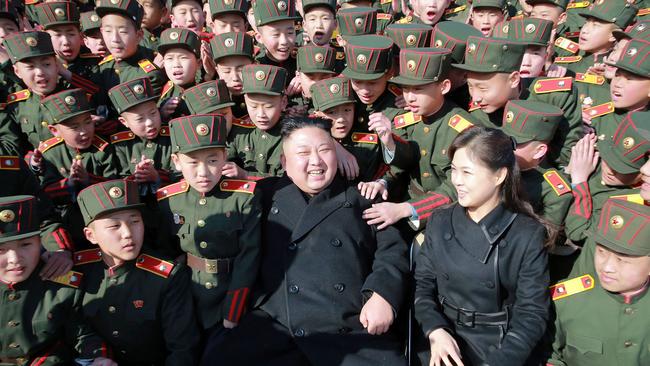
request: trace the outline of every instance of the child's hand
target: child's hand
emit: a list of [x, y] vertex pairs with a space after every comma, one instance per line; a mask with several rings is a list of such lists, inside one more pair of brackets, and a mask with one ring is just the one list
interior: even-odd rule
[[62, 60], [57, 57], [56, 59], [58, 74], [62, 76], [65, 80], [70, 81], [72, 80], [72, 73], [64, 66]]
[[149, 159], [146, 159], [144, 155], [143, 155], [140, 162], [136, 166], [134, 174], [134, 180], [139, 183], [151, 182], [154, 183], [160, 179], [158, 171], [155, 169], [153, 160]]
[[166, 120], [174, 113], [180, 102], [180, 98], [176, 97], [172, 97], [167, 100], [160, 108], [160, 113], [163, 120]]
[[61, 251], [51, 252], [47, 251], [42, 254], [41, 258], [45, 263], [45, 264], [39, 274], [42, 279], [52, 279], [63, 275], [67, 273], [72, 269], [73, 265], [71, 254], [69, 251]]
[[308, 106], [306, 105], [302, 106], [297, 105], [293, 106], [292, 106], [285, 109], [284, 114], [287, 117], [295, 117], [304, 116], [306, 115], [308, 110]]
[[546, 73], [547, 78], [548, 77], [563, 77], [566, 75], [567, 69], [566, 67], [555, 65], [557, 64], [552, 64], [548, 69]]
[[411, 205], [407, 202], [402, 203], [382, 202], [381, 203], [373, 204], [371, 208], [366, 209], [363, 213], [362, 217], [366, 220], [368, 225], [378, 225], [376, 229], [381, 230], [395, 223], [404, 218], [410, 217], [412, 213], [411, 210]]
[[369, 200], [373, 200], [379, 193], [384, 201], [388, 199], [388, 192], [385, 185], [379, 181], [374, 181], [372, 182], [361, 182], [358, 184], [358, 188], [362, 196]]
[[407, 108], [407, 104], [403, 95], [400, 95], [395, 98], [395, 106], [401, 109], [405, 109]]
[[338, 169], [341, 174], [349, 180], [353, 180], [357, 178], [360, 170], [356, 157], [348, 151], [342, 146], [337, 142], [335, 142], [336, 153], [338, 162]]
[[587, 74], [604, 75], [606, 67], [605, 63], [595, 63], [595, 64], [589, 67], [586, 72]]
[[572, 184], [579, 184], [587, 181], [589, 177], [595, 170], [599, 161], [599, 154], [595, 149], [595, 145], [597, 141], [597, 137], [593, 134], [589, 134], [580, 139], [572, 149], [569, 165]]
[[204, 81], [208, 81], [214, 79], [216, 72], [216, 64], [213, 58], [208, 42], [202, 41], [201, 44], [201, 59], [203, 67], [205, 71]]
[[223, 167], [222, 170], [222, 175], [223, 175], [230, 178], [237, 179], [246, 179], [248, 175], [247, 172], [240, 167], [236, 164], [232, 162], [226, 162]]
[[368, 129], [375, 132], [378, 136], [383, 145], [391, 151], [395, 151], [395, 143], [392, 134], [392, 129], [391, 122], [386, 116], [381, 113], [374, 113], [369, 116]]
[[382, 297], [377, 293], [373, 293], [373, 294], [363, 307], [360, 313], [360, 322], [370, 335], [380, 335], [387, 332], [394, 320], [393, 310], [390, 304]]
[[76, 159], [76, 157], [70, 167], [70, 174], [69, 178], [72, 183], [79, 183], [83, 185], [89, 185], [89, 175], [87, 171], [82, 163], [81, 159]]
[[35, 149], [33, 153], [30, 158], [30, 165], [32, 169], [38, 172], [42, 170], [43, 163], [42, 159], [43, 157], [42, 153], [39, 149]]
[[235, 328], [238, 324], [239, 323], [232, 322], [226, 319], [223, 319], [223, 324], [224, 328], [229, 329]]
[[160, 70], [164, 69], [164, 59], [162, 55], [163, 54], [158, 53], [154, 58], [153, 62]]
[[296, 71], [296, 74], [292, 80], [290, 82], [286, 89], [286, 95], [289, 96], [295, 95], [301, 93], [302, 89], [299, 76], [298, 75]]

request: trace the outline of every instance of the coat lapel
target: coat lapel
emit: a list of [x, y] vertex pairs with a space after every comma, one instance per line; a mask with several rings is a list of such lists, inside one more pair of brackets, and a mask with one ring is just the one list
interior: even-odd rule
[[347, 201], [344, 184], [339, 179], [335, 179], [330, 186], [311, 199], [309, 203], [302, 213], [292, 233], [291, 240], [294, 241], [299, 240], [327, 217], [340, 208], [344, 206]]

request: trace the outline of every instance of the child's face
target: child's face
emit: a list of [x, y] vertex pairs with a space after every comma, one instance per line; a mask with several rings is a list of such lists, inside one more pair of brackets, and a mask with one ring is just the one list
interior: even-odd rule
[[311, 9], [305, 16], [303, 22], [303, 29], [308, 35], [311, 42], [320, 46], [328, 45], [337, 24], [335, 17], [329, 9], [324, 7], [317, 7]]
[[222, 14], [215, 17], [212, 24], [212, 30], [215, 35], [219, 35], [224, 33], [233, 32], [246, 32], [246, 25], [245, 21], [243, 17], [239, 15], [230, 13]]
[[195, 54], [186, 49], [178, 48], [167, 50], [163, 57], [164, 69], [169, 79], [176, 85], [183, 86], [195, 83], [196, 74], [199, 67], [199, 62]]
[[141, 213], [138, 209], [129, 209], [114, 212], [103, 215], [91, 222], [84, 230], [86, 238], [92, 243], [99, 246], [103, 253], [103, 258], [109, 266], [119, 265], [125, 262], [136, 259], [139, 254], [143, 244], [144, 236], [144, 226]]
[[286, 61], [291, 55], [291, 53], [295, 47], [295, 41], [296, 37], [294, 23], [292, 20], [285, 20], [258, 27], [258, 34], [256, 35], [258, 42], [264, 45], [269, 56], [272, 60], [279, 61]]
[[492, 113], [504, 107], [513, 93], [518, 87], [519, 78], [518, 73], [506, 74], [508, 73], [486, 73], [468, 72], [467, 77], [467, 82], [470, 94], [473, 102], [477, 102], [482, 110], [486, 113]]
[[621, 58], [623, 50], [624, 50], [629, 42], [629, 39], [623, 38], [617, 41], [612, 50], [606, 57], [605, 70], [604, 75], [607, 79], [612, 80], [615, 76], [617, 69], [618, 68], [609, 64], [610, 63], [612, 64], [617, 62]]
[[340, 139], [344, 138], [349, 134], [354, 123], [354, 103], [348, 103], [340, 105], [328, 109], [324, 111], [317, 111], [318, 116], [332, 121], [331, 134], [335, 139]]
[[559, 7], [555, 5], [546, 3], [541, 4], [536, 4], [532, 5], [532, 10], [530, 16], [531, 18], [542, 19], [552, 21], [555, 27], [562, 18], [567, 16], [566, 15], [563, 10]]
[[602, 22], [591, 18], [590, 17], [582, 27], [580, 32], [579, 43], [580, 50], [592, 53], [609, 50], [615, 41], [612, 32], [616, 27], [614, 24]]
[[148, 101], [132, 107], [121, 113], [119, 120], [137, 136], [148, 140], [155, 139], [159, 133], [161, 125], [161, 117], [155, 101]]
[[182, 173], [183, 177], [193, 189], [200, 193], [206, 193], [211, 191], [219, 182], [222, 176], [222, 170], [226, 160], [226, 155], [225, 148], [220, 148], [216, 147], [203, 149], [185, 154], [181, 153], [173, 154], [171, 156], [176, 169]]
[[650, 102], [650, 79], [637, 75], [631, 73], [621, 69], [617, 69], [615, 76], [611, 81], [610, 90], [611, 99], [614, 104], [615, 108], [630, 110], [645, 110]]
[[218, 109], [211, 113], [219, 114], [223, 115], [225, 117], [226, 121], [227, 132], [229, 133], [232, 127], [233, 115], [232, 109], [229, 105], [229, 107], [226, 107]]
[[607, 291], [617, 293], [626, 293], [635, 291], [641, 289], [647, 281], [650, 274], [650, 256], [630, 256], [615, 252], [601, 245], [597, 245], [595, 250], [594, 261], [595, 269], [598, 275], [601, 286]]
[[219, 60], [217, 64], [217, 73], [219, 78], [225, 81], [229, 90], [232, 95], [241, 95], [243, 86], [242, 81], [242, 70], [244, 66], [252, 63], [249, 57], [241, 56], [228, 56], [230, 57], [225, 57]]
[[650, 159], [648, 159], [645, 164], [640, 168], [642, 184], [640, 188], [640, 193], [644, 200], [650, 201]]
[[8, 19], [0, 17], [0, 43], [4, 40], [7, 35], [18, 32], [20, 30], [19, 29], [16, 23]]
[[205, 16], [202, 8], [196, 1], [190, 0], [186, 0], [178, 3], [173, 8], [171, 13], [172, 27], [184, 28], [189, 29], [197, 33], [201, 32], [205, 24]]
[[362, 103], [368, 105], [373, 103], [383, 94], [386, 89], [387, 85], [387, 81], [389, 78], [388, 74], [386, 74], [381, 77], [377, 79], [373, 80], [356, 80], [352, 79], [351, 84], [354, 91], [357, 95]]
[[282, 112], [286, 106], [287, 101], [285, 96], [275, 96], [260, 94], [244, 94], [248, 114], [252, 121], [258, 129], [265, 131], [274, 127], [278, 122]]
[[504, 13], [500, 9], [494, 8], [481, 8], [479, 9], [473, 10], [470, 17], [472, 26], [479, 30], [484, 36], [489, 37], [495, 25], [500, 22], [504, 20]]
[[604, 159], [601, 159], [601, 179], [605, 185], [610, 186], [617, 187], [632, 186], [639, 182], [641, 178], [641, 173], [635, 173], [623, 174], [616, 171], [610, 167]]
[[520, 74], [522, 78], [528, 78], [537, 77], [541, 75], [544, 69], [545, 64], [547, 55], [547, 48], [544, 46], [528, 46], [524, 54], [520, 68]]
[[166, 15], [167, 9], [162, 4], [160, 0], [139, 0], [139, 2], [142, 7], [144, 11], [144, 15], [141, 24], [142, 27], [147, 29], [152, 30], [160, 26], [162, 18]]
[[452, 0], [411, 0], [411, 4], [413, 9], [414, 14], [419, 18], [426, 24], [431, 25], [435, 25], [441, 19], [449, 5]]
[[137, 30], [132, 20], [123, 16], [115, 14], [109, 14], [101, 17], [101, 31], [104, 42], [109, 51], [115, 59], [120, 60], [133, 56], [137, 51], [139, 43], [142, 37], [142, 30]]
[[47, 126], [54, 136], [62, 138], [69, 147], [77, 149], [86, 149], [90, 147], [94, 137], [95, 125], [92, 120], [90, 113], [86, 113], [73, 117], [67, 121], [54, 125]]
[[100, 31], [96, 30], [97, 31], [88, 32], [83, 35], [83, 40], [85, 45], [91, 52], [91, 53], [99, 55], [104, 56], [109, 52], [105, 44]]
[[332, 74], [322, 73], [308, 73], [298, 72], [302, 90], [302, 95], [306, 98], [311, 98], [310, 88], [315, 82], [326, 79], [332, 77]]
[[517, 162], [521, 170], [523, 171], [531, 169], [537, 166], [539, 161], [545, 154], [547, 149], [547, 145], [542, 142], [538, 141], [530, 141], [525, 143], [517, 144], [515, 151], [514, 151]]
[[450, 80], [446, 79], [440, 82], [435, 82], [423, 85], [415, 86], [402, 86], [403, 96], [409, 108], [409, 110], [415, 114], [423, 116], [429, 116], [435, 113], [440, 109], [444, 102], [444, 95], [449, 92], [451, 85]]
[[39, 263], [40, 257], [41, 243], [39, 234], [31, 237], [15, 240], [0, 244], [0, 280], [6, 283], [19, 283], [27, 280]]
[[37, 56], [16, 62], [13, 67], [15, 73], [25, 84], [31, 91], [41, 96], [47, 95], [55, 90], [58, 79], [58, 67], [56, 61], [55, 56]]
[[81, 46], [81, 33], [79, 29], [76, 25], [60, 25], [46, 31], [51, 37], [53, 47], [57, 55], [64, 60], [69, 62], [74, 60], [79, 54]]

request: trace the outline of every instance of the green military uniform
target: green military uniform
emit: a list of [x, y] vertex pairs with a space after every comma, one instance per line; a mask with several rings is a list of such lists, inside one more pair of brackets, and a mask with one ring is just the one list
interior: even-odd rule
[[378, 20], [378, 9], [370, 7], [355, 7], [342, 9], [336, 12], [336, 17], [338, 26], [337, 30], [339, 35], [346, 39], [354, 36], [374, 34], [378, 32], [377, 24]]
[[453, 0], [449, 6], [445, 11], [442, 20], [447, 21], [452, 21], [457, 22], [463, 24], [467, 24], [469, 17], [471, 8], [471, 4], [466, 0]]
[[[307, 45], [299, 48], [297, 56], [297, 70], [302, 73], [307, 74], [326, 74], [332, 76], [336, 74], [335, 70], [335, 58], [336, 52], [333, 48], [326, 46]], [[304, 92], [291, 98], [289, 102], [290, 107], [294, 106], [303, 111], [306, 116], [314, 112], [312, 100], [304, 96]]]
[[[90, 360], [105, 354], [106, 350], [101, 340], [84, 322], [80, 311], [82, 294], [78, 288], [82, 279], [82, 274], [73, 271], [53, 280], [42, 280], [39, 275], [43, 265], [39, 263], [26, 280], [18, 283], [9, 283], [0, 280], [0, 296], [2, 300], [0, 307], [0, 320], [5, 325], [0, 333], [3, 340], [0, 349], [0, 365], [73, 365], [74, 351], [79, 352], [79, 358]], [[0, 198], [0, 248], [7, 242], [28, 238], [39, 235], [39, 225], [36, 199], [32, 196], [10, 196]]]
[[[638, 173], [645, 160], [650, 143], [647, 138], [647, 127], [643, 127], [650, 115], [648, 112], [630, 112], [621, 123], [613, 137], [598, 142], [598, 149], [601, 159], [613, 170], [622, 174], [631, 174]], [[607, 186], [601, 179], [601, 169], [599, 168], [591, 175], [587, 181], [573, 184], [573, 190], [574, 202], [570, 209], [566, 221], [566, 231], [568, 238], [575, 242], [583, 241], [586, 237], [586, 231], [594, 227], [597, 219], [606, 200], [611, 196], [638, 193], [638, 188], [630, 187], [615, 187]]]
[[[282, 152], [280, 131], [281, 127], [280, 122], [276, 121], [275, 125], [266, 131], [249, 124], [242, 126], [235, 125], [231, 131], [231, 142], [228, 147], [228, 159], [247, 171], [253, 176], [278, 176], [283, 173], [280, 158]], [[243, 86], [243, 93], [274, 95], [282, 95], [287, 77], [287, 70], [278, 67], [267, 65], [248, 65], [242, 70]]]
[[428, 47], [431, 43], [431, 37], [433, 30], [432, 26], [417, 24], [392, 24], [386, 28], [385, 35], [393, 41], [395, 47], [394, 54], [399, 59], [399, 50], [407, 48], [413, 48]]
[[[521, 172], [521, 180], [529, 201], [536, 213], [558, 227], [562, 226], [572, 201], [571, 188], [566, 177], [561, 172], [551, 167], [546, 161], [542, 161], [537, 166]], [[564, 118], [562, 109], [555, 106], [534, 101], [522, 100], [512, 100], [506, 105], [502, 131], [514, 139], [517, 144], [525, 144], [532, 141], [547, 142], [551, 141]]]
[[[185, 90], [182, 97], [185, 101], [187, 105], [191, 115], [202, 114], [210, 114], [214, 113], [221, 114], [225, 113], [216, 113], [220, 110], [234, 106], [228, 89], [226, 85], [225, 81], [219, 79], [205, 82]], [[233, 126], [227, 126], [229, 130]]]
[[[649, 337], [650, 321], [650, 296], [648, 292], [648, 283], [634, 295], [609, 292], [602, 287], [594, 262], [594, 253], [598, 244], [609, 250], [633, 257], [642, 257], [650, 255], [650, 207], [618, 199], [609, 199], [605, 204], [597, 227], [592, 228], [589, 239], [580, 257], [584, 264], [576, 276], [550, 287], [556, 312], [553, 352], [547, 364], [555, 366], [566, 366], [644, 365], [650, 363]], [[593, 314], [598, 314], [599, 321], [592, 321]]]
[[[7, 95], [23, 88], [20, 80], [14, 73], [11, 60], [7, 59], [6, 61], [0, 63], [0, 101], [6, 101]], [[15, 23], [17, 27], [19, 27], [18, 23], [19, 16], [16, 7], [10, 2], [0, 3], [0, 18], [7, 19]]]
[[101, 19], [94, 10], [92, 11], [88, 11], [80, 14], [80, 28], [82, 33], [86, 34], [93, 31], [99, 31], [101, 27]]
[[[176, 247], [186, 254], [188, 264], [192, 269], [192, 291], [200, 324], [204, 330], [221, 326], [223, 318], [237, 324], [246, 310], [252, 286], [257, 276], [260, 250], [260, 226], [261, 208], [259, 195], [255, 195], [255, 182], [222, 178], [209, 193], [200, 193], [184, 181], [162, 188], [158, 193], [160, 208], [165, 221], [161, 227], [165, 235], [173, 235]], [[225, 148], [226, 138], [226, 121], [221, 115], [202, 115], [175, 119], [170, 124], [172, 143], [175, 153], [186, 153], [209, 148]], [[188, 135], [188, 131], [195, 132]]]
[[[112, 266], [106, 264], [108, 254], [99, 249], [90, 249], [74, 253], [75, 267], [84, 273], [83, 313], [87, 321], [111, 346], [116, 363], [128, 365], [192, 365], [198, 362], [199, 336], [188, 285], [189, 271], [184, 265], [160, 258], [144, 248], [136, 259]], [[112, 180], [88, 187], [79, 194], [79, 203], [86, 227], [102, 215], [124, 210], [141, 208], [137, 183], [125, 180]], [[107, 230], [102, 227], [95, 230]]]

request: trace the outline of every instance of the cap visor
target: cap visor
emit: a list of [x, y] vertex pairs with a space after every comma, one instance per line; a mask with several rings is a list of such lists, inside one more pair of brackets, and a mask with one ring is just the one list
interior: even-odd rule
[[96, 220], [101, 218], [106, 215], [114, 212], [127, 210], [132, 209], [138, 209], [138, 210], [146, 206], [145, 205], [144, 203], [137, 203], [139, 204], [135, 204], [118, 207], [113, 208], [103, 211], [90, 220], [87, 220], [87, 218], [84, 218], [85, 224], [86, 226], [90, 224], [92, 222]]
[[230, 107], [234, 106], [236, 104], [233, 102], [227, 102], [229, 103], [224, 103], [216, 105], [211, 105], [199, 110], [192, 110], [190, 107], [191, 114], [213, 114], [218, 110], [223, 108]]
[[323, 112], [331, 108], [346, 104], [353, 104], [356, 102], [353, 100], [337, 100], [333, 101], [324, 103], [317, 109], [316, 110]]
[[136, 103], [130, 104], [123, 108], [118, 108], [118, 113], [122, 113], [130, 109], [131, 108], [149, 101], [157, 101], [159, 98], [159, 96], [154, 96], [141, 100], [137, 101]]
[[242, 94], [261, 94], [265, 95], [278, 96], [283, 94], [279, 92], [275, 92], [267, 90], [261, 89], [263, 90], [257, 89], [251, 89], [243, 88], [242, 90]]
[[352, 70], [348, 68], [347, 68], [342, 71], [342, 74], [350, 79], [357, 80], [375, 80], [380, 78], [385, 75], [385, 72], [370, 74], [364, 73], [360, 73]]
[[432, 80], [416, 79], [400, 76], [395, 76], [388, 81], [391, 83], [402, 85], [417, 86], [430, 84], [435, 82], [437, 82]]
[[91, 109], [87, 109], [89, 110], [82, 110], [67, 116], [66, 117], [65, 119], [56, 121], [56, 124], [60, 124], [64, 123], [77, 116], [81, 115], [85, 113], [91, 113], [94, 111]]
[[636, 256], [645, 256], [649, 254], [641, 254], [633, 251], [630, 247], [622, 245], [611, 240], [601, 235], [597, 232], [592, 231], [588, 231], [587, 236], [593, 240], [596, 244], [601, 245], [615, 252], [627, 255]]
[[185, 154], [193, 152], [210, 148], [226, 148], [226, 144], [218, 144], [213, 145], [209, 145], [193, 146], [189, 146], [181, 147], [178, 151], [174, 151], [174, 153], [180, 153]]
[[635, 167], [631, 166], [620, 157], [614, 150], [613, 144], [610, 141], [606, 140], [598, 143], [598, 150], [602, 159], [615, 171], [622, 174], [631, 174], [639, 172], [640, 168]]
[[464, 64], [452, 63], [451, 66], [458, 69], [475, 72], [484, 73], [501, 72], [501, 71], [490, 69], [476, 65], [470, 65]]
[[0, 237], [0, 243], [4, 243], [15, 240], [18, 240], [38, 235], [42, 234], [41, 233], [40, 229], [36, 231], [29, 232], [27, 233], [23, 233], [15, 235], [11, 235], [2, 237]]
[[621, 64], [618, 62], [610, 65], [626, 71], [627, 71], [635, 75], [637, 75], [646, 78], [650, 78], [650, 73], [646, 72], [647, 73], [641, 73], [640, 70], [632, 68], [629, 64]]

